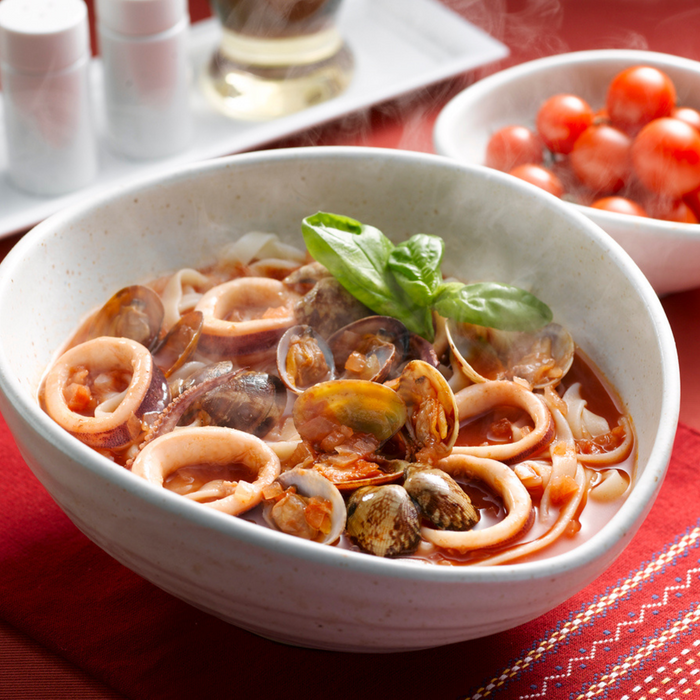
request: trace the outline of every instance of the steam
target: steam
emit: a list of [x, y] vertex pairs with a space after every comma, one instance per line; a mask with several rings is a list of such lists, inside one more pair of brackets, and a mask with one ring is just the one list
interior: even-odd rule
[[522, 0], [514, 2], [503, 0], [448, 0], [447, 5], [454, 11], [508, 46], [514, 54], [527, 53], [532, 58], [568, 50], [565, 43], [557, 35], [562, 26], [564, 13], [560, 0]]

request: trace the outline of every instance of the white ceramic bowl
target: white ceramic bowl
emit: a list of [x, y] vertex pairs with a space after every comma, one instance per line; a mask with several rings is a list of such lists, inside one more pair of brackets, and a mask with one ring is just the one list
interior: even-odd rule
[[[62, 509], [85, 534], [123, 564], [172, 594], [245, 629], [288, 643], [335, 650], [384, 651], [426, 648], [486, 635], [519, 625], [553, 608], [596, 578], [619, 554], [641, 524], [660, 487], [670, 456], [679, 407], [679, 372], [672, 335], [658, 298], [625, 252], [589, 220], [556, 199], [504, 174], [430, 155], [388, 150], [321, 147], [254, 153], [197, 164], [144, 184], [134, 184], [55, 215], [22, 238], [0, 267], [0, 408], [27, 463]], [[608, 525], [578, 548], [543, 561], [491, 568], [431, 566], [410, 561], [387, 560], [304, 541], [210, 510], [150, 484], [105, 459], [64, 432], [39, 409], [35, 397], [43, 370], [82, 316], [122, 286], [185, 266], [206, 264], [224, 243], [249, 230], [269, 230], [301, 245], [300, 221], [317, 209], [346, 214], [376, 226], [395, 239], [416, 232], [437, 232], [448, 242], [444, 271], [472, 280], [500, 280], [526, 287], [551, 305], [556, 315], [616, 386], [634, 419], [638, 435], [639, 473], [633, 492]]]
[[[525, 63], [502, 71], [477, 82], [454, 97], [443, 109], [435, 124], [434, 141], [436, 152], [464, 163], [483, 164], [487, 143], [494, 132], [507, 125], [518, 124], [534, 127], [537, 110], [543, 101], [554, 94], [565, 92], [577, 94], [589, 102], [594, 109], [604, 106], [607, 87], [612, 77], [625, 68], [641, 64], [655, 66], [667, 73], [677, 88], [678, 104], [700, 109], [700, 62], [660, 53], [631, 50], [594, 50], [557, 55]], [[571, 204], [600, 226], [624, 247], [645, 274], [658, 294], [665, 294], [700, 286], [700, 225], [676, 223], [613, 213]]]

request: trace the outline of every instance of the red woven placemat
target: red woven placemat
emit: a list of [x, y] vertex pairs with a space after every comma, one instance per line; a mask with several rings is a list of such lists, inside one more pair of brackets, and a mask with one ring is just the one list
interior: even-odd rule
[[698, 585], [700, 526], [696, 505], [698, 493], [696, 470], [700, 448], [700, 433], [680, 425], [668, 476], [650, 516], [628, 548], [604, 575], [571, 600], [531, 623], [498, 635], [426, 651], [382, 655], [334, 653], [292, 648], [262, 639], [201, 612], [163, 592], [117, 563], [82, 535], [53, 502], [22, 461], [4, 423], [0, 419], [0, 617], [25, 634], [128, 697], [136, 699], [243, 698], [465, 698], [549, 698], [680, 699], [700, 694], [700, 589]]

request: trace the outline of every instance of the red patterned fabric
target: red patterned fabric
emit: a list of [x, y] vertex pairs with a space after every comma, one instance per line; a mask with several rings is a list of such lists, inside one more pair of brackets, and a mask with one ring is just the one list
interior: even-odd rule
[[58, 509], [22, 461], [4, 423], [0, 419], [0, 618], [127, 697], [144, 700], [206, 698], [375, 698], [554, 699], [608, 698], [618, 700], [700, 697], [700, 589], [698, 585], [700, 529], [697, 508], [696, 462], [700, 451], [700, 434], [680, 425], [667, 481], [644, 526], [612, 568], [584, 591], [550, 613], [522, 627], [483, 639], [425, 651], [384, 655], [346, 654], [297, 649], [265, 640], [224, 623], [173, 598], [118, 564], [85, 538]]

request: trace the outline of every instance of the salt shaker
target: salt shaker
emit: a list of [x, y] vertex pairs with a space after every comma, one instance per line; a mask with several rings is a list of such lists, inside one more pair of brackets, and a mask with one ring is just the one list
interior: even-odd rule
[[148, 159], [168, 156], [183, 150], [191, 140], [192, 122], [189, 90], [191, 74], [188, 55], [189, 23], [187, 0], [97, 0], [96, 9], [99, 44], [102, 60], [107, 134], [114, 150], [131, 158]]
[[0, 5], [0, 74], [2, 81], [9, 177], [16, 186], [30, 193], [45, 196], [61, 195], [78, 189], [90, 183], [97, 175], [97, 150], [89, 88], [90, 45], [87, 8], [83, 0], [1, 0]]

